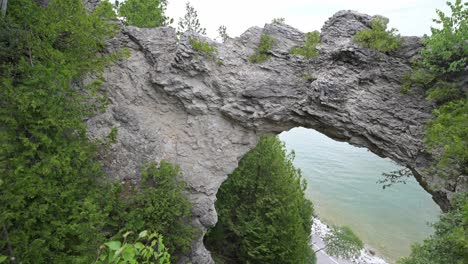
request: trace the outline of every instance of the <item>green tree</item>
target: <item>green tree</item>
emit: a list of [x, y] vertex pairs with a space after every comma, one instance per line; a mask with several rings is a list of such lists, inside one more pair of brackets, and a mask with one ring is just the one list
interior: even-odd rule
[[230, 38], [227, 32], [227, 30], [226, 26], [222, 25], [218, 28], [218, 32], [219, 36], [223, 43], [227, 41], [226, 40]]
[[333, 226], [330, 232], [324, 237], [324, 241], [326, 246], [322, 248], [315, 251], [315, 253], [325, 249], [328, 254], [346, 259], [349, 259], [360, 254], [360, 252], [363, 248], [364, 244], [359, 238], [352, 230], [350, 227], [344, 226], [343, 227]]
[[370, 29], [365, 29], [359, 32], [354, 36], [354, 40], [362, 45], [362, 46], [382, 52], [386, 53], [391, 52], [397, 49], [401, 46], [402, 41], [400, 37], [397, 33], [397, 30], [393, 28], [387, 31], [387, 26], [389, 21], [385, 18], [377, 17], [372, 19]]
[[233, 172], [221, 187], [218, 192], [216, 207], [219, 217], [217, 225], [207, 234], [207, 244], [209, 249], [222, 256], [227, 263], [291, 263], [298, 264], [315, 262], [315, 256], [309, 245], [311, 230], [313, 208], [311, 202], [305, 198], [304, 193], [306, 186], [299, 170], [295, 169], [292, 163], [294, 157], [293, 153], [286, 155], [283, 143], [276, 137], [266, 137], [261, 139], [257, 146], [242, 158], [237, 169]]
[[453, 210], [441, 215], [439, 221], [433, 225], [435, 232], [421, 244], [417, 243], [412, 246], [411, 256], [403, 258], [398, 261], [398, 264], [438, 264], [442, 263], [463, 264], [468, 263], [468, 194], [464, 193], [453, 199]]
[[[99, 76], [105, 66], [115, 59], [114, 55], [104, 54], [105, 39], [113, 35], [115, 27], [101, 19], [97, 14], [87, 12], [81, 0], [50, 0], [46, 9], [29, 0], [10, 1], [6, 17], [1, 20], [0, 34], [5, 41], [0, 42], [0, 50], [12, 50], [10, 54], [2, 52], [0, 83], [0, 179], [0, 221], [2, 229], [0, 236], [0, 254], [15, 258], [18, 263], [89, 263], [96, 258], [96, 250], [106, 234], [100, 232], [104, 224], [106, 214], [99, 205], [102, 201], [100, 195], [105, 189], [101, 168], [96, 158], [98, 144], [87, 139], [84, 120], [105, 106], [105, 101], [96, 95], [100, 81], [96, 80], [84, 85], [82, 81], [87, 77]], [[81, 83], [81, 90], [75, 87]]]
[[191, 32], [198, 33], [204, 35], [206, 34], [206, 29], [202, 27], [201, 26], [199, 21], [197, 12], [193, 6], [192, 7], [188, 1], [186, 4], [186, 13], [184, 17], [179, 19], [178, 28], [177, 32], [179, 33], [177, 34], [181, 34], [184, 32]]
[[447, 1], [452, 13], [449, 17], [439, 10], [437, 10], [438, 19], [432, 20], [441, 28], [431, 28], [432, 34], [424, 40], [425, 47], [421, 52], [421, 58], [415, 62], [415, 69], [403, 79], [402, 92], [409, 92], [412, 86], [419, 86], [425, 89], [428, 99], [433, 101], [439, 106], [433, 112], [435, 118], [426, 125], [426, 132], [425, 143], [436, 159], [437, 165], [432, 168], [431, 172], [446, 177], [456, 177], [462, 173], [468, 173], [468, 133], [467, 129], [468, 111], [467, 101], [468, 95], [463, 79], [466, 74], [466, 69], [468, 54], [468, 46], [466, 42], [468, 34], [468, 3], [462, 3], [461, 0], [457, 0], [453, 3]]
[[448, 73], [459, 72], [465, 69], [468, 59], [468, 46], [466, 42], [468, 35], [468, 8], [467, 10], [468, 3], [464, 3], [460, 0], [456, 0], [454, 3], [446, 2], [451, 10], [451, 16], [447, 16], [441, 10], [436, 10], [438, 18], [432, 20], [442, 28], [431, 28], [431, 36], [427, 37], [424, 41], [425, 48], [421, 52], [421, 67], [425, 68], [434, 74], [439, 75]]
[[165, 26], [173, 22], [164, 13], [166, 9], [167, 5], [167, 0], [127, 0], [120, 4], [117, 1], [117, 6], [119, 15], [124, 18], [124, 23], [127, 25], [138, 26], [136, 27], [147, 28]]

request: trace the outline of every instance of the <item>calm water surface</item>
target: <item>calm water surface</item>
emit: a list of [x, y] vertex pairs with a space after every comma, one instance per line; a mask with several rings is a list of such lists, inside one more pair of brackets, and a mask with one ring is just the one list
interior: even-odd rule
[[358, 148], [342, 142], [335, 141], [313, 130], [302, 128], [295, 128], [279, 135], [280, 139], [284, 141], [288, 150], [294, 150], [296, 154], [295, 166], [301, 169], [303, 176], [308, 182], [307, 196], [313, 201], [316, 213], [328, 224], [346, 225], [351, 226], [364, 242], [376, 250], [378, 254], [393, 262], [400, 257], [409, 255], [411, 243], [424, 240], [433, 230], [426, 223], [436, 221], [440, 211], [438, 207], [432, 200], [429, 194], [422, 189], [414, 179], [409, 180], [406, 184], [399, 184], [383, 190], [381, 185], [375, 182], [382, 178], [382, 172], [389, 172], [402, 168], [388, 159], [382, 159], [364, 148]]

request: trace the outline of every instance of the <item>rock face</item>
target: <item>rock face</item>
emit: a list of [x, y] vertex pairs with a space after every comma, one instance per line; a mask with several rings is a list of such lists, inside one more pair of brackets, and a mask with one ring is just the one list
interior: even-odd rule
[[[449, 199], [453, 192], [466, 186], [453, 181], [449, 182], [430, 175], [421, 175], [431, 163], [431, 155], [423, 151], [423, 126], [431, 117], [431, 106], [425, 99], [422, 91], [415, 91], [410, 95], [400, 95], [400, 81], [403, 75], [410, 71], [409, 61], [420, 49], [419, 38], [407, 37], [402, 49], [389, 55], [363, 48], [352, 40], [355, 33], [369, 26], [372, 17], [351, 11], [341, 11], [328, 20], [322, 28], [319, 56], [309, 60], [291, 55], [289, 51], [293, 46], [302, 46], [304, 34], [289, 26], [270, 24], [262, 28], [251, 28], [241, 36], [221, 44], [197, 35], [192, 36], [216, 46], [219, 53], [213, 58], [192, 49], [186, 34], [178, 40], [173, 28], [140, 29], [133, 27], [124, 28], [118, 36], [109, 42], [109, 50], [128, 48], [131, 52], [130, 58], [120, 62], [106, 71], [104, 90], [109, 96], [110, 105], [105, 113], [88, 121], [90, 136], [95, 137], [106, 135], [113, 126], [119, 129], [118, 141], [105, 159], [108, 176], [117, 180], [139, 182], [141, 164], [150, 161], [168, 160], [180, 166], [184, 178], [190, 185], [189, 196], [193, 204], [193, 223], [204, 231], [218, 221], [214, 205], [217, 191], [221, 184], [236, 167], [240, 158], [253, 147], [261, 136], [278, 133], [299, 126], [315, 129], [334, 139], [367, 148], [378, 155], [389, 158], [412, 169], [421, 185], [433, 195], [435, 201], [445, 210], [449, 207]], [[257, 47], [262, 34], [267, 34], [276, 39], [271, 53], [272, 57], [263, 63], [253, 64], [248, 60]], [[203, 237], [194, 241], [190, 257], [193, 263], [214, 263], [203, 245]], [[460, 176], [460, 182], [467, 177]]]

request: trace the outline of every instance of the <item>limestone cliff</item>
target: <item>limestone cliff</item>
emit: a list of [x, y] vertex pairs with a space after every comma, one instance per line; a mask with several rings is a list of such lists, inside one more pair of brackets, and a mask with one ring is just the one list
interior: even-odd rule
[[[369, 26], [372, 16], [342, 10], [328, 20], [322, 28], [318, 57], [308, 60], [290, 54], [289, 50], [295, 46], [301, 46], [304, 40], [304, 33], [286, 25], [267, 24], [264, 28], [253, 27], [239, 37], [220, 44], [200, 36], [193, 36], [216, 46], [219, 52], [216, 59], [192, 50], [186, 34], [179, 41], [173, 28], [140, 29], [133, 27], [124, 28], [120, 34], [109, 42], [109, 50], [127, 47], [131, 52], [131, 57], [106, 70], [103, 91], [108, 94], [110, 105], [105, 113], [88, 121], [90, 136], [97, 137], [107, 134], [113, 126], [119, 130], [118, 141], [105, 159], [108, 176], [121, 181], [138, 181], [141, 166], [144, 162], [164, 159], [180, 165], [184, 178], [190, 185], [190, 198], [193, 203], [193, 224], [205, 230], [216, 223], [217, 217], [214, 207], [217, 190], [228, 174], [235, 169], [240, 158], [255, 145], [261, 135], [276, 134], [297, 126], [303, 126], [317, 130], [334, 139], [367, 148], [378, 155], [389, 158], [412, 169], [422, 186], [433, 195], [435, 201], [445, 210], [449, 207], [449, 198], [456, 190], [467, 187], [462, 182], [467, 176], [460, 176], [458, 181], [448, 181], [422, 173], [431, 163], [431, 155], [424, 151], [423, 138], [423, 126], [431, 117], [431, 105], [425, 100], [423, 92], [416, 90], [410, 95], [400, 95], [401, 76], [410, 71], [410, 60], [420, 49], [419, 38], [406, 36], [403, 48], [389, 55], [363, 48], [352, 40], [355, 33]], [[271, 51], [272, 57], [263, 63], [251, 64], [248, 59], [254, 52], [263, 33], [277, 39]], [[200, 238], [193, 242], [192, 263], [213, 263]]]

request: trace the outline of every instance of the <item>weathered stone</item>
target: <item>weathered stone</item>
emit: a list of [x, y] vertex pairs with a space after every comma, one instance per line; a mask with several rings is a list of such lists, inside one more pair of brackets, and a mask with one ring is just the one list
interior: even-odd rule
[[[458, 181], [450, 181], [424, 174], [425, 169], [431, 164], [431, 155], [423, 149], [423, 126], [431, 117], [432, 106], [425, 100], [423, 91], [415, 90], [409, 95], [400, 95], [401, 78], [410, 70], [410, 60], [420, 50], [419, 38], [410, 37], [399, 51], [388, 55], [364, 48], [353, 41], [353, 35], [368, 26], [373, 17], [351, 11], [340, 11], [326, 22], [321, 32], [320, 55], [310, 60], [290, 55], [290, 48], [303, 45], [304, 34], [286, 25], [267, 24], [264, 28], [253, 27], [239, 37], [220, 44], [200, 36], [191, 35], [215, 45], [219, 52], [216, 59], [192, 50], [186, 34], [179, 41], [173, 28], [140, 29], [133, 27], [125, 28], [116, 38], [109, 41], [109, 49], [114, 50], [126, 47], [132, 52], [130, 58], [120, 62], [106, 71], [103, 90], [109, 95], [110, 105], [105, 113], [88, 121], [89, 133], [92, 137], [100, 137], [107, 134], [113, 126], [119, 129], [118, 141], [104, 159], [108, 176], [117, 179], [138, 182], [142, 163], [165, 159], [181, 166], [183, 177], [190, 185], [189, 196], [193, 204], [193, 223], [204, 231], [217, 222], [214, 204], [219, 186], [236, 167], [240, 158], [258, 142], [259, 136], [278, 133], [299, 126], [316, 129], [334, 139], [367, 148], [382, 157], [388, 157], [402, 165], [410, 167], [423, 187], [433, 195], [435, 201], [444, 209], [449, 208], [449, 199], [455, 190], [466, 189], [466, 176], [460, 176]], [[263, 63], [253, 64], [248, 61], [264, 32], [277, 39], [271, 51], [272, 57]], [[193, 243], [191, 258], [193, 263], [213, 263], [199, 236]]]

